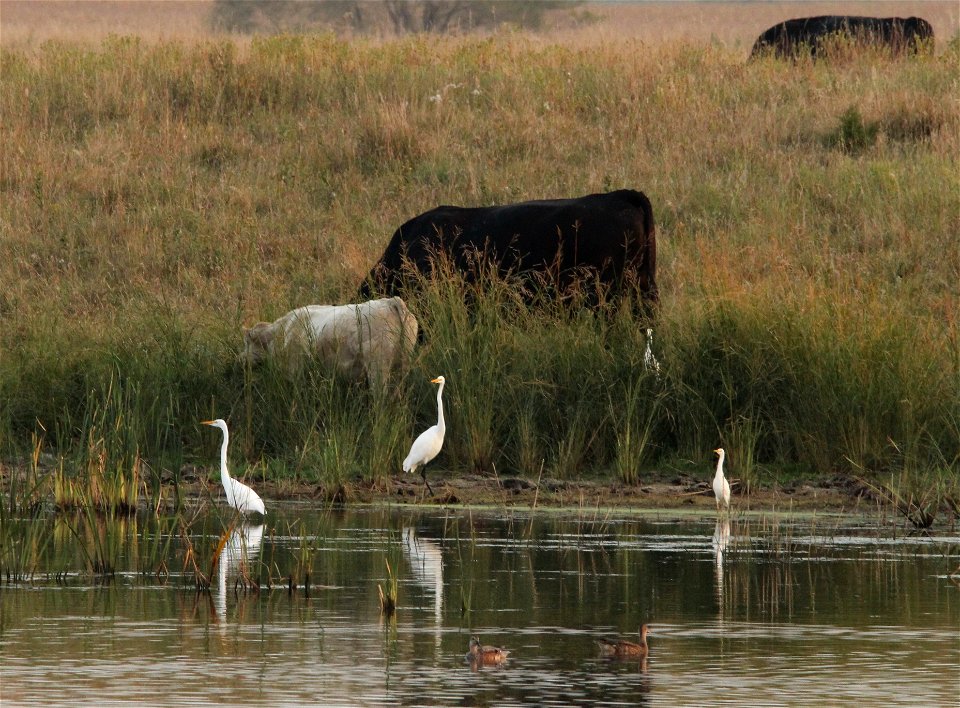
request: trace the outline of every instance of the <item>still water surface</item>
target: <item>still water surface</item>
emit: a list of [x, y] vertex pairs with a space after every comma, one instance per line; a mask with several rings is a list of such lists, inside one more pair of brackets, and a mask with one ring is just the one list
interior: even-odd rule
[[[0, 700], [2, 704], [227, 703], [353, 705], [958, 705], [960, 694], [960, 589], [949, 574], [960, 565], [960, 539], [954, 530], [918, 537], [874, 521], [734, 516], [727, 524], [707, 516], [495, 512], [450, 510], [358, 509], [330, 513], [289, 505], [272, 509], [266, 525], [237, 529], [226, 546], [208, 594], [194, 592], [192, 574], [183, 570], [186, 541], [174, 527], [167, 535], [144, 522], [129, 521], [113, 550], [118, 575], [106, 582], [85, 570], [89, 554], [75, 547], [82, 533], [55, 534], [44, 557], [50, 575], [0, 586]], [[601, 657], [594, 639], [611, 635], [634, 639], [643, 621], [651, 624], [649, 660], [612, 661]], [[471, 635], [512, 651], [502, 666], [473, 666], [463, 657]], [[229, 520], [218, 518], [187, 534], [201, 561], [209, 558]], [[398, 608], [392, 620], [380, 617], [377, 585], [388, 587], [387, 563], [398, 581]], [[261, 583], [260, 593], [243, 589], [239, 568]], [[170, 575], [155, 574], [159, 559], [165, 559]], [[292, 573], [299, 587], [287, 587]]]

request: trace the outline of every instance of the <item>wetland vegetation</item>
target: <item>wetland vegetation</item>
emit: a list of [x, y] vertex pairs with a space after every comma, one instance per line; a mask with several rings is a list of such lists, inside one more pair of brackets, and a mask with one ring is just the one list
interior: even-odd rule
[[[0, 131], [0, 456], [8, 495], [29, 506], [40, 495], [62, 508], [154, 506], [175, 499], [187, 481], [216, 478], [216, 443], [198, 421], [221, 416], [231, 424], [233, 470], [248, 482], [306, 489], [386, 488], [414, 436], [435, 415], [430, 378], [446, 376], [448, 435], [432, 473], [637, 484], [693, 471], [709, 479], [712, 449], [722, 444], [742, 492], [795, 480], [859, 479], [895, 504], [956, 512], [960, 474], [960, 164], [960, 118], [956, 42], [936, 54], [895, 61], [867, 53], [832, 63], [753, 61], [720, 46], [643, 45], [627, 40], [587, 46], [550, 44], [505, 31], [488, 37], [345, 41], [328, 35], [178, 42], [115, 36], [96, 44], [55, 41], [1, 50], [3, 127]], [[594, 314], [550, 306], [531, 312], [506, 283], [492, 281], [467, 311], [457, 277], [440, 278], [407, 299], [424, 333], [409, 372], [390, 392], [373, 392], [314, 368], [292, 381], [277, 367], [247, 371], [235, 363], [242, 326], [308, 303], [351, 302], [357, 286], [399, 223], [440, 203], [475, 205], [589, 193], [622, 187], [640, 188], [652, 199], [657, 223], [661, 309], [655, 326], [659, 379], [643, 367], [646, 322], [626, 308]]]
[[[870, 52], [822, 63], [744, 62], [744, 53], [715, 43], [550, 40], [506, 30], [489, 36], [343, 40], [327, 35], [256, 38], [9, 42], [6, 6], [0, 89], [0, 638], [4, 646], [2, 699], [15, 703], [129, 699], [131, 686], [177, 701], [410, 703], [658, 701], [667, 705], [730, 701], [944, 703], [954, 698], [943, 676], [955, 670], [960, 480], [960, 119], [957, 41], [939, 36], [937, 54], [896, 61]], [[408, 373], [381, 392], [312, 367], [291, 378], [278, 365], [249, 370], [236, 363], [242, 326], [308, 303], [347, 302], [398, 224], [440, 203], [480, 205], [619, 189], [644, 190], [655, 206], [662, 306], [654, 326], [660, 376], [644, 367], [647, 320], [612, 303], [598, 314], [552, 305], [528, 310], [508, 282], [491, 281], [464, 306], [464, 284], [449, 272], [408, 297], [424, 333]], [[410, 441], [436, 418], [434, 376], [445, 375], [446, 441], [430, 472], [437, 506], [340, 504], [344, 501], [425, 499], [420, 478], [397, 478]], [[218, 440], [199, 421], [221, 417], [231, 423], [230, 471], [262, 494], [269, 512], [264, 525], [247, 524], [223, 504], [217, 465]], [[650, 664], [609, 663], [596, 654], [598, 636], [634, 636], [642, 622], [652, 622]], [[709, 485], [717, 446], [725, 447], [735, 495], [733, 514], [716, 520]], [[512, 651], [506, 666], [474, 672], [462, 658], [472, 635]]]

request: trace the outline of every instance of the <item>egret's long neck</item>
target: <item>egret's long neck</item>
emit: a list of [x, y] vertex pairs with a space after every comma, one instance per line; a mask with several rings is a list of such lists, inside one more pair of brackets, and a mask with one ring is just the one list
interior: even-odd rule
[[723, 475], [723, 466], [725, 454], [722, 450], [719, 454], [719, 457], [716, 469], [716, 473], [715, 476], [720, 477]]
[[444, 383], [440, 383], [437, 394], [438, 414], [438, 420], [437, 427], [442, 435], [445, 431], [445, 423], [442, 402], [442, 394]]
[[226, 489], [230, 489], [230, 477], [227, 465], [227, 452], [229, 441], [229, 434], [227, 429], [222, 428], [223, 435], [223, 439], [220, 453], [221, 461], [221, 477], [223, 485]]

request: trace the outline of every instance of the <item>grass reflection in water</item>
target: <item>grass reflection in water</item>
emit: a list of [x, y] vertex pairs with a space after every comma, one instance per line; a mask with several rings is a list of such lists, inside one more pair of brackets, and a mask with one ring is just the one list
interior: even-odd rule
[[[905, 689], [935, 705], [949, 700], [930, 668], [948, 669], [958, 616], [957, 589], [947, 576], [960, 560], [956, 536], [912, 536], [866, 523], [735, 515], [729, 518], [543, 513], [362, 509], [315, 511], [296, 506], [279, 507], [266, 526], [248, 524], [208, 506], [189, 518], [46, 516], [18, 520], [21, 538], [48, 536], [35, 546], [32, 576], [7, 580], [3, 594], [4, 695], [71, 701], [91, 685], [95, 663], [119, 681], [136, 670], [138, 685], [157, 687], [182, 655], [190, 659], [176, 670], [183, 681], [210, 687], [201, 698], [237, 701], [338, 700], [351, 705], [477, 701], [542, 704], [654, 700], [686, 704], [711, 700], [709, 690], [732, 690], [731, 700], [751, 701], [762, 695], [781, 702], [845, 702], [859, 685], [873, 697], [900, 703]], [[647, 620], [657, 627], [647, 656], [611, 662], [603, 657], [595, 641], [611, 635], [629, 638]], [[472, 638], [510, 651], [507, 662], [468, 662], [463, 658]], [[236, 662], [257, 668], [258, 681], [225, 688], [216, 672]], [[81, 657], [52, 695], [34, 680], [67, 657]], [[391, 577], [396, 584], [396, 611], [380, 617], [378, 587]], [[209, 583], [198, 592], [190, 554]], [[775, 672], [786, 678], [774, 688], [765, 679]], [[703, 679], [692, 683], [681, 680], [693, 670]], [[170, 701], [188, 698], [174, 689]]]

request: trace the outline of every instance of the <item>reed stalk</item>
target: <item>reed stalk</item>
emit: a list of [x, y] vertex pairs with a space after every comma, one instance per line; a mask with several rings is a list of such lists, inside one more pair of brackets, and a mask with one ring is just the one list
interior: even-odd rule
[[378, 583], [378, 590], [380, 611], [381, 615], [388, 617], [392, 617], [396, 610], [398, 597], [398, 580], [392, 569], [388, 559], [384, 559], [387, 571], [386, 590], [384, 588], [384, 584]]

